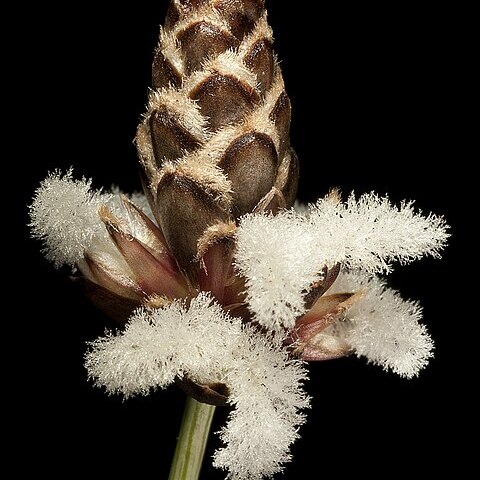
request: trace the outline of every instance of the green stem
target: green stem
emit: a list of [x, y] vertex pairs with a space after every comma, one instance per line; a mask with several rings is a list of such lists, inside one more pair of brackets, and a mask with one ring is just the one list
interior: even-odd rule
[[201, 468], [206, 445], [215, 408], [214, 406], [198, 402], [189, 396], [187, 399], [181, 426], [173, 459], [168, 480], [198, 480], [199, 475]]

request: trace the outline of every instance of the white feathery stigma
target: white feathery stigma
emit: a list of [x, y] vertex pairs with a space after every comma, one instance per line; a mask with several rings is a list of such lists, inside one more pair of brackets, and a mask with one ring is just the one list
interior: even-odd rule
[[415, 212], [414, 203], [410, 201], [402, 201], [399, 206], [393, 205], [387, 197], [380, 197], [374, 192], [362, 195], [357, 199], [352, 192], [346, 202], [342, 202], [334, 195], [328, 195], [311, 206], [309, 220], [314, 230], [318, 243], [317, 248], [321, 249], [320, 255], [324, 256], [326, 264], [341, 263], [352, 270], [358, 268], [374, 273], [389, 272], [391, 268], [390, 262], [395, 261], [405, 264], [428, 255], [439, 257], [439, 252], [446, 244], [448, 236], [446, 223], [443, 218], [432, 214], [423, 216], [421, 211]]
[[428, 364], [428, 360], [433, 357], [434, 344], [424, 325], [419, 323], [422, 317], [422, 310], [417, 302], [402, 299], [398, 292], [387, 287], [384, 281], [377, 277], [373, 277], [364, 272], [341, 273], [332, 287], [327, 293], [351, 292], [362, 291], [364, 295], [347, 312], [344, 320], [336, 322], [325, 334], [331, 333], [340, 337], [347, 342], [358, 356], [364, 357], [369, 361], [406, 378], [411, 378], [415, 376]]
[[287, 351], [281, 347], [278, 339], [263, 337], [253, 330], [245, 329], [248, 334], [245, 340], [246, 344], [239, 353], [239, 362], [228, 377], [230, 394], [229, 401], [235, 408], [230, 414], [227, 423], [221, 430], [220, 437], [226, 446], [214, 453], [214, 465], [229, 471], [228, 478], [234, 480], [260, 480], [266, 475], [270, 476], [283, 470], [284, 463], [290, 460], [289, 446], [299, 437], [298, 428], [306, 420], [301, 411], [309, 407], [309, 399], [300, 386], [306, 378], [305, 369], [299, 361], [289, 359]]
[[120, 393], [127, 397], [137, 394], [146, 394], [153, 389], [166, 387], [177, 377], [185, 376], [199, 383], [224, 382], [230, 390], [229, 402], [235, 407], [220, 435], [226, 446], [215, 453], [215, 464], [229, 472], [229, 477], [236, 480], [259, 479], [277, 472], [290, 457], [289, 446], [298, 436], [297, 429], [305, 421], [301, 410], [308, 407], [309, 401], [301, 386], [307, 374], [300, 362], [289, 359], [279, 340], [261, 335], [249, 327], [243, 326], [240, 319], [231, 317], [206, 293], [201, 293], [187, 306], [178, 300], [161, 309], [139, 308], [131, 318], [124, 331], [116, 335], [108, 335], [93, 342], [86, 356], [86, 367], [91, 378], [110, 393]]
[[309, 258], [308, 254], [314, 251], [315, 240], [307, 223], [292, 211], [287, 211], [275, 216], [265, 215], [247, 215], [243, 217], [237, 233], [237, 247], [235, 258], [237, 268], [246, 279], [248, 305], [258, 322], [271, 330], [278, 331], [284, 327], [293, 328], [296, 318], [304, 312], [304, 302], [302, 292], [306, 291], [316, 279], [319, 279], [323, 264], [313, 257]]
[[91, 179], [73, 180], [71, 168], [63, 175], [60, 171], [55, 171], [42, 181], [35, 194], [34, 200], [30, 207], [31, 226], [32, 236], [43, 241], [45, 257], [57, 267], [64, 265], [73, 266], [83, 258], [84, 252], [90, 248], [95, 238], [102, 235], [105, 229], [98, 217], [97, 211], [100, 205], [107, 203], [111, 199], [109, 195], [91, 189]]

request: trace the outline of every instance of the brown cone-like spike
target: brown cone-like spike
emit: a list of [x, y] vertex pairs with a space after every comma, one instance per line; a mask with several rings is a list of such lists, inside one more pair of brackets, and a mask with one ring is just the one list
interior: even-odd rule
[[[158, 47], [154, 56], [152, 77], [153, 89], [145, 117], [139, 127], [136, 142], [145, 173], [147, 194], [169, 249], [194, 283], [198, 282], [198, 264], [202, 256], [198, 255], [197, 244], [207, 229], [226, 222], [237, 222], [240, 216], [248, 212], [268, 210], [274, 212], [294, 204], [298, 180], [298, 160], [289, 143], [291, 106], [284, 87], [281, 71], [274, 54], [272, 32], [267, 22], [264, 0], [171, 0], [166, 20], [160, 34]], [[213, 256], [218, 246], [208, 254]]]

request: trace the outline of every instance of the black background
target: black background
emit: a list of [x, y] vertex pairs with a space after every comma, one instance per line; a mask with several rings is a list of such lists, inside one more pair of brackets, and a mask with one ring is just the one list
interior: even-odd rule
[[[388, 193], [393, 200], [416, 199], [419, 208], [445, 216], [452, 228], [453, 237], [442, 261], [427, 259], [396, 270], [389, 282], [407, 297], [422, 301], [426, 325], [436, 342], [435, 359], [418, 379], [407, 381], [355, 358], [311, 365], [308, 387], [314, 402], [300, 439], [292, 448], [294, 460], [278, 478], [295, 479], [308, 470], [312, 478], [323, 478], [327, 470], [338, 475], [391, 476], [379, 463], [388, 464], [390, 472], [407, 474], [451, 466], [461, 459], [453, 452], [464, 443], [460, 430], [469, 424], [470, 377], [465, 377], [467, 353], [476, 349], [465, 322], [476, 321], [466, 306], [470, 297], [457, 294], [457, 287], [466, 266], [460, 242], [467, 232], [460, 209], [469, 156], [464, 143], [470, 132], [462, 114], [469, 62], [464, 58], [462, 19], [457, 12], [398, 3], [372, 7], [339, 3], [316, 6], [315, 12], [307, 12], [306, 2], [270, 2], [269, 16], [293, 109], [292, 141], [301, 159], [300, 200], [310, 201], [325, 194], [332, 185], [344, 191]], [[15, 352], [5, 371], [13, 373], [12, 396], [20, 408], [11, 445], [29, 461], [16, 464], [19, 473], [33, 466], [36, 471], [69, 476], [70, 472], [105, 474], [107, 479], [130, 472], [166, 479], [185, 398], [175, 388], [127, 401], [108, 396], [88, 383], [82, 363], [86, 343], [114, 325], [90, 305], [67, 279], [68, 271], [56, 271], [40, 256], [38, 243], [28, 239], [26, 204], [48, 170], [73, 166], [77, 175], [92, 176], [96, 187], [116, 184], [128, 192], [139, 188], [136, 155], [132, 140], [146, 101], [151, 55], [166, 8], [167, 0], [110, 6], [81, 2], [63, 11], [43, 4], [20, 14], [20, 32], [27, 45], [16, 54], [15, 76], [22, 89], [14, 129], [19, 136], [9, 163], [21, 179], [22, 195], [16, 219], [20, 233], [21, 260], [9, 269], [19, 314], [8, 322], [19, 329], [12, 342]], [[201, 480], [225, 478], [206, 461]], [[225, 420], [226, 411], [218, 411], [214, 421], [216, 431]], [[209, 457], [220, 443], [214, 435], [207, 448]]]

